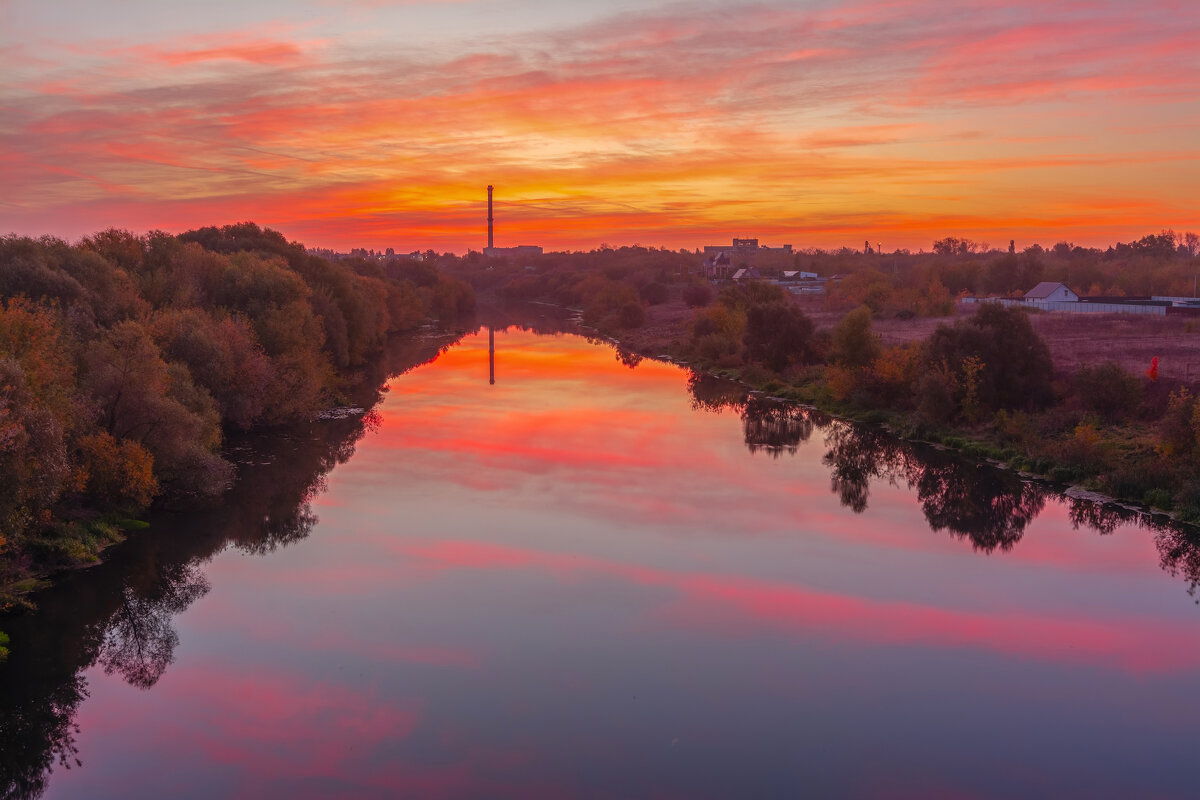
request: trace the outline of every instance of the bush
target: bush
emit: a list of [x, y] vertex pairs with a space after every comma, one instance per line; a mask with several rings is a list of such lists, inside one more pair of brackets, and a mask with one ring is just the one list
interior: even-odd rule
[[1172, 493], [1166, 489], [1156, 488], [1146, 492], [1143, 498], [1143, 504], [1149, 507], [1157, 508], [1165, 510], [1169, 510], [1173, 507], [1174, 499]]
[[779, 373], [792, 364], [806, 364], [816, 359], [813, 338], [814, 326], [811, 320], [792, 304], [785, 301], [750, 305], [746, 311], [746, 328], [744, 339], [748, 359], [758, 361]]
[[664, 303], [668, 300], [669, 294], [668, 286], [658, 282], [652, 282], [643, 286], [640, 291], [641, 298], [649, 305], [659, 305]]
[[682, 296], [683, 301], [690, 307], [695, 308], [707, 306], [711, 302], [713, 294], [711, 288], [706, 284], [692, 284], [683, 289]]
[[637, 328], [643, 326], [645, 319], [645, 313], [643, 308], [639, 303], [633, 302], [628, 302], [620, 308], [618, 315], [618, 323], [621, 328]]
[[1135, 412], [1141, 401], [1141, 381], [1114, 362], [1107, 362], [1098, 366], [1083, 366], [1078, 369], [1072, 379], [1073, 390], [1081, 406], [1087, 411], [1098, 415], [1106, 421], [1114, 421], [1127, 418]]
[[872, 316], [869, 308], [864, 305], [846, 314], [835, 326], [832, 337], [832, 359], [838, 364], [851, 367], [863, 367], [868, 365], [878, 356], [880, 349], [878, 337], [873, 334], [871, 327]]
[[[972, 392], [977, 411], [995, 411], [1001, 409], [1036, 409], [1044, 407], [1053, 400], [1053, 365], [1048, 347], [1033, 329], [1025, 313], [1020, 309], [984, 303], [971, 319], [950, 326], [942, 325], [935, 330], [925, 346], [925, 361], [930, 369], [937, 368], [950, 372], [954, 377], [959, 392]], [[964, 364], [974, 364], [977, 372], [970, 376], [964, 375]]]

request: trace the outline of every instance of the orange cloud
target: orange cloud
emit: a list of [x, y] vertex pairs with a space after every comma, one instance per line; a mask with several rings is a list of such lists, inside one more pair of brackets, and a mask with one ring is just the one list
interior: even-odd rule
[[[1194, 137], [1200, 65], [1190, 48], [1200, 24], [1162, 0], [1132, 10], [1120, 4], [982, 3], [966, 8], [936, 0], [901, 3], [833, 3], [815, 10], [770, 4], [732, 10], [688, 5], [497, 40], [426, 51], [299, 39], [281, 27], [128, 47], [81, 48], [87, 68], [64, 63], [33, 80], [16, 81], [6, 105], [0, 147], [18, 157], [1, 176], [17, 201], [0, 212], [0, 225], [33, 233], [87, 234], [96, 223], [174, 229], [250, 217], [310, 244], [455, 250], [481, 246], [481, 186], [497, 184], [500, 243], [572, 248], [627, 242], [694, 247], [741, 230], [800, 246], [877, 241], [916, 249], [947, 233], [1029, 239], [1051, 236], [1099, 245], [1170, 225], [1186, 227], [1200, 212], [1194, 191], [1200, 156]], [[1096, 197], [1115, 197], [1142, 210], [1132, 215], [1094, 214]], [[1144, 123], [1136, 134], [1120, 121], [1133, 116]]]

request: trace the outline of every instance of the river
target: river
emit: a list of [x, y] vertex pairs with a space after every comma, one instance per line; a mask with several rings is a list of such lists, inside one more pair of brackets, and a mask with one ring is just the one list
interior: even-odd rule
[[667, 363], [641, 359], [549, 326], [495, 328], [492, 365], [487, 327], [457, 337], [425, 332], [392, 355], [386, 389], [371, 410], [239, 442], [240, 480], [218, 510], [160, 513], [96, 567], [70, 574], [35, 597], [38, 611], [0, 620], [12, 637], [12, 657], [0, 669], [0, 795], [6, 798], [645, 797], [1190, 797], [1200, 791], [1194, 754], [1200, 691], [1200, 611], [1192, 594], [1200, 571], [1200, 539], [1187, 530], [1060, 495], [1013, 475], [765, 399]]

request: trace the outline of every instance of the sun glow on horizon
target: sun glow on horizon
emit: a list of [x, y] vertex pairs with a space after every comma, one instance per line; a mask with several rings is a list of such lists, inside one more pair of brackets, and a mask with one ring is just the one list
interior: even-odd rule
[[0, 8], [0, 66], [7, 78], [0, 92], [0, 177], [8, 190], [0, 206], [0, 231], [73, 238], [107, 227], [173, 230], [252, 219], [312, 246], [465, 252], [485, 245], [485, 185], [496, 184], [497, 245], [540, 244], [549, 249], [588, 249], [606, 243], [693, 248], [745, 232], [773, 245], [923, 247], [948, 234], [998, 243], [1064, 240], [1100, 246], [1170, 227], [1195, 227], [1199, 218], [1200, 147], [1194, 135], [1200, 124], [1200, 13], [1165, 0], [1142, 3], [988, 2], [833, 0], [800, 3], [658, 2], [600, 13], [588, 4], [503, 0], [432, 3], [356, 2], [342, 15], [322, 2], [155, 10], [144, 0], [124, 4], [122, 15], [77, 3], [74, 14], [14, 0]]

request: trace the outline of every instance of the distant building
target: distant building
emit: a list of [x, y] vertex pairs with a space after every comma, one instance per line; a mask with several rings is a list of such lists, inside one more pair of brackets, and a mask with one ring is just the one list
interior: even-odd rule
[[783, 271], [782, 276], [785, 281], [793, 281], [814, 280], [818, 280], [818, 274], [814, 272], [798, 271]]
[[702, 268], [706, 277], [711, 280], [721, 280], [728, 279], [733, 271], [732, 261], [727, 253], [722, 252], [705, 259], [702, 263]]
[[732, 280], [736, 282], [740, 282], [748, 280], [758, 280], [762, 277], [758, 270], [753, 267], [738, 269], [732, 276]]
[[1023, 296], [1025, 301], [1079, 302], [1079, 296], [1064, 284], [1059, 282], [1041, 282]]
[[487, 247], [483, 249], [483, 254], [490, 258], [498, 258], [523, 257], [543, 254], [543, 250], [542, 246], [524, 245], [510, 247]]
[[733, 257], [744, 257], [772, 253], [783, 253], [792, 254], [792, 245], [788, 244], [777, 247], [761, 246], [757, 238], [748, 238], [744, 239], [734, 238], [731, 245], [723, 246], [704, 246], [704, 256], [713, 257], [719, 254], [724, 253]]

